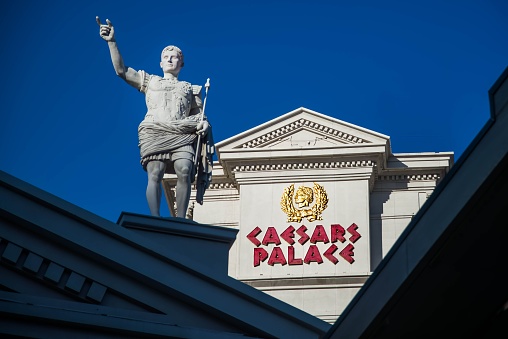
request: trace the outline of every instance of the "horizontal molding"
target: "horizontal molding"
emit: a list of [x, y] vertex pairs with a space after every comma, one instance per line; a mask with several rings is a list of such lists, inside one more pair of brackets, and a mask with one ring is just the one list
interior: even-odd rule
[[403, 174], [393, 175], [381, 175], [377, 176], [377, 180], [382, 181], [400, 181], [404, 180], [405, 181], [409, 180], [413, 181], [428, 180], [437, 180], [441, 179], [441, 175], [439, 173], [427, 174], [429, 173], [425, 174], [421, 173], [423, 174], [407, 174], [401, 175]]
[[351, 161], [329, 162], [303, 162], [281, 163], [254, 164], [250, 165], [238, 165], [233, 167], [233, 172], [260, 171], [292, 170], [307, 169], [316, 169], [339, 168], [364, 167], [372, 167], [376, 165], [374, 161], [366, 160], [360, 160], [356, 161]]
[[302, 287], [311, 288], [320, 288], [343, 287], [361, 287], [370, 276], [371, 275], [357, 275], [353, 276], [338, 276], [316, 277], [281, 278], [267, 279], [238, 279], [248, 285], [264, 291], [269, 290], [291, 289], [296, 288], [301, 289]]
[[409, 220], [413, 218], [414, 216], [414, 214], [395, 215], [377, 214], [375, 215], [371, 214], [370, 216], [370, 220], [396, 220], [400, 219], [405, 220], [403, 219]]
[[[221, 189], [237, 189], [237, 185], [233, 182], [221, 182], [215, 183], [211, 182], [208, 188], [208, 189], [212, 190]], [[195, 188], [196, 188], [195, 184], [194, 187]]]

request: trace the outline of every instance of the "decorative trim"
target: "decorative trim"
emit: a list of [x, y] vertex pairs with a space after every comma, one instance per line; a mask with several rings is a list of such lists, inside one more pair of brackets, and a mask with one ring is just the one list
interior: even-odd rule
[[[229, 189], [237, 189], [237, 185], [233, 182], [219, 182], [215, 183], [212, 181], [207, 189], [208, 190]], [[176, 200], [176, 179], [175, 179], [173, 184], [168, 182], [167, 184], [166, 182], [166, 187], [170, 189], [172, 196], [172, 200]], [[192, 184], [192, 189], [196, 191], [197, 187], [196, 184]], [[176, 202], [175, 205], [176, 207]]]
[[438, 174], [434, 173], [435, 174], [423, 174], [401, 175], [382, 175], [377, 177], [378, 180], [383, 181], [402, 181], [402, 180], [406, 181], [408, 180], [413, 181], [434, 180], [438, 180], [442, 177]]
[[243, 144], [236, 148], [255, 148], [279, 138], [299, 128], [306, 127], [314, 130], [331, 137], [340, 139], [345, 142], [351, 144], [370, 143], [370, 142], [355, 136], [309, 120], [303, 118], [299, 120], [286, 125]]
[[364, 160], [360, 161], [351, 161], [329, 162], [302, 163], [300, 162], [290, 163], [268, 164], [239, 165], [233, 168], [233, 172], [261, 171], [286, 170], [311, 169], [334, 168], [343, 168], [364, 167], [368, 167], [375, 166], [375, 162], [370, 160]]
[[[208, 189], [237, 189], [237, 187], [235, 183], [229, 182], [223, 182], [215, 183], [211, 182], [210, 185]], [[194, 189], [196, 189], [196, 188], [194, 184]]]
[[217, 223], [210, 223], [210, 225], [215, 226], [231, 228], [235, 229], [239, 229], [239, 225], [238, 222], [219, 222]]
[[264, 279], [239, 279], [246, 284], [261, 290], [287, 289], [304, 288], [318, 288], [322, 289], [326, 288], [349, 287], [361, 287], [371, 275], [366, 275], [364, 276], [344, 276], [340, 277], [336, 276], [320, 277], [310, 277], [288, 278], [281, 278], [268, 280]]
[[370, 219], [371, 220], [409, 220], [413, 218], [414, 217], [414, 213], [411, 214], [397, 215], [372, 214], [371, 213], [369, 217]]
[[91, 303], [101, 303], [104, 296], [107, 291], [106, 287], [76, 272], [62, 266], [46, 258], [44, 258], [20, 246], [6, 240], [0, 238], [0, 263], [11, 268], [29, 275], [36, 279], [44, 282], [52, 287]]

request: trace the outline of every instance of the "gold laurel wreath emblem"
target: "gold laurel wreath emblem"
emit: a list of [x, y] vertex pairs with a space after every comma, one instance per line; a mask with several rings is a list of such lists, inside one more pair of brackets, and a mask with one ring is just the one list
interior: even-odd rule
[[314, 182], [313, 190], [313, 194], [315, 202], [311, 208], [305, 209], [299, 209], [295, 208], [294, 203], [295, 194], [294, 191], [294, 184], [284, 189], [280, 203], [282, 211], [288, 215], [287, 222], [301, 222], [302, 219], [306, 218], [310, 222], [317, 220], [322, 220], [322, 212], [327, 208], [328, 200], [327, 194], [324, 187]]

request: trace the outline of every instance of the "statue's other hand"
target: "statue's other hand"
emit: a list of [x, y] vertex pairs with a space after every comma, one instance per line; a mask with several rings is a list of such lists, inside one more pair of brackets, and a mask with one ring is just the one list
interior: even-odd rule
[[99, 33], [102, 38], [107, 41], [114, 41], [114, 28], [109, 20], [110, 19], [106, 19], [106, 26], [105, 24], [101, 24], [101, 22], [98, 16], [96, 16], [96, 20], [100, 28], [100, 32]]
[[198, 134], [204, 135], [206, 134], [209, 127], [209, 125], [208, 121], [204, 120], [206, 121], [201, 121], [197, 126], [197, 130], [196, 130]]

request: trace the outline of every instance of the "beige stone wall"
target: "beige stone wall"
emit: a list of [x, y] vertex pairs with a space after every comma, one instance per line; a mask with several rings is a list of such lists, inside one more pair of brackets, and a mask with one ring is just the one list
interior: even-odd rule
[[[195, 204], [192, 213], [194, 221], [202, 223], [239, 229], [237, 239], [230, 250], [229, 275], [242, 281], [326, 321], [335, 321], [424, 203], [453, 163], [453, 153], [419, 153], [391, 154], [389, 137], [301, 108], [218, 144], [219, 161], [214, 166], [212, 185], [206, 193], [203, 206]], [[322, 220], [304, 219], [288, 221], [288, 214], [281, 207], [281, 198], [288, 197], [287, 189], [293, 185], [295, 192], [300, 185], [315, 190], [314, 182], [321, 187], [328, 199], [327, 207], [318, 216]], [[315, 199], [309, 206], [299, 207], [292, 195], [290, 199], [295, 210], [309, 210], [318, 203]], [[166, 192], [171, 190], [174, 178], [167, 176], [164, 184]], [[294, 227], [293, 238], [287, 236], [289, 227]], [[303, 225], [306, 229], [305, 235], [297, 232]], [[308, 238], [302, 245], [298, 240]]]

